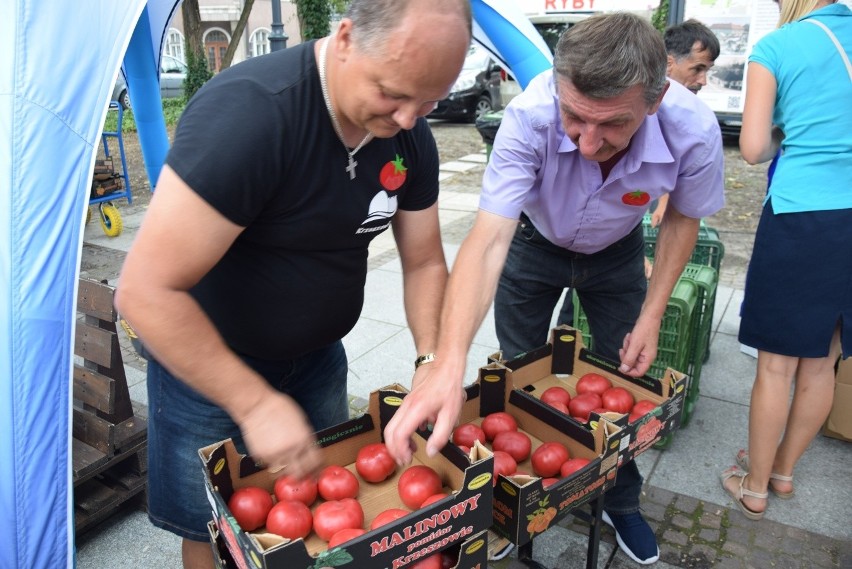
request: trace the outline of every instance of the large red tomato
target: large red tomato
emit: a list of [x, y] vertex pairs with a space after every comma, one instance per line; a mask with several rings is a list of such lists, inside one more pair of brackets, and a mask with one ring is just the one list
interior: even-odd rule
[[456, 427], [453, 432], [452, 440], [455, 445], [460, 446], [465, 446], [471, 449], [474, 445], [474, 441], [479, 440], [483, 445], [486, 441], [486, 435], [482, 428], [472, 423], [467, 423]]
[[272, 507], [267, 517], [266, 524], [266, 529], [270, 532], [285, 538], [292, 539], [305, 538], [311, 531], [313, 520], [310, 508], [300, 501], [292, 500], [280, 501]]
[[340, 500], [333, 500], [322, 503], [316, 507], [314, 514], [314, 532], [322, 539], [328, 542], [334, 534], [343, 529], [351, 529], [362, 528], [364, 521], [364, 515], [361, 506], [355, 499], [347, 498]]
[[508, 453], [518, 463], [522, 462], [529, 457], [531, 450], [531, 440], [526, 434], [520, 431], [505, 431], [497, 434], [492, 443], [492, 449], [495, 451], [503, 451]]
[[634, 403], [633, 395], [626, 389], [622, 387], [613, 387], [604, 392], [601, 398], [604, 407], [615, 412], [625, 414], [630, 413]]
[[280, 477], [275, 481], [274, 488], [274, 493], [278, 501], [295, 500], [302, 502], [309, 507], [315, 502], [317, 495], [317, 481], [312, 478], [300, 479], [285, 475]]
[[510, 431], [517, 431], [518, 427], [517, 423], [513, 416], [505, 412], [496, 412], [488, 415], [482, 420], [481, 427], [485, 434], [488, 441], [493, 441], [496, 435], [501, 432]]
[[560, 468], [560, 476], [564, 478], [583, 468], [591, 462], [587, 459], [579, 457], [569, 459], [562, 464]]
[[390, 508], [379, 513], [372, 521], [370, 525], [370, 529], [371, 531], [386, 524], [394, 521], [405, 516], [410, 513], [408, 510], [397, 508]]
[[406, 469], [399, 478], [398, 485], [398, 493], [403, 503], [409, 508], [413, 510], [419, 509], [421, 504], [429, 497], [442, 491], [443, 485], [439, 475], [431, 467], [424, 465], [415, 465]]
[[344, 498], [355, 498], [358, 494], [360, 485], [358, 479], [352, 472], [347, 469], [337, 465], [330, 465], [323, 469], [319, 476], [317, 485], [320, 496], [325, 500], [340, 500]]
[[631, 411], [629, 417], [629, 422], [633, 422], [650, 412], [658, 406], [655, 402], [648, 400], [641, 400], [636, 402]]
[[268, 514], [273, 505], [272, 497], [270, 493], [260, 487], [249, 486], [235, 490], [228, 502], [228, 507], [242, 529], [246, 531], [252, 531], [264, 525]]
[[570, 415], [582, 421], [588, 421], [590, 412], [594, 409], [602, 406], [602, 402], [601, 398], [598, 394], [591, 392], [576, 395], [569, 404]]
[[332, 549], [332, 548], [349, 541], [366, 533], [366, 530], [359, 528], [345, 528], [335, 533], [328, 541], [328, 549]]
[[549, 405], [553, 405], [556, 403], [560, 403], [567, 406], [570, 402], [571, 398], [570, 393], [565, 389], [559, 386], [554, 386], [545, 390], [541, 395], [540, 400]]
[[395, 472], [396, 468], [396, 463], [384, 443], [372, 443], [363, 447], [358, 451], [355, 463], [356, 469], [359, 475], [368, 482], [375, 483], [383, 481]]
[[517, 469], [517, 464], [514, 458], [508, 453], [503, 451], [495, 450], [493, 453], [493, 469], [494, 473], [493, 482], [495, 486], [499, 475], [509, 476], [514, 474]]
[[558, 442], [545, 442], [533, 451], [531, 458], [533, 470], [537, 475], [543, 478], [552, 477], [556, 476], [560, 471], [561, 465], [570, 458], [568, 449], [562, 444]]
[[612, 387], [612, 383], [608, 378], [596, 373], [591, 372], [583, 375], [578, 381], [576, 387], [577, 394], [592, 392], [602, 395], [604, 391]]
[[428, 497], [420, 506], [420, 508], [424, 508], [449, 496], [449, 494], [445, 492], [441, 492]]

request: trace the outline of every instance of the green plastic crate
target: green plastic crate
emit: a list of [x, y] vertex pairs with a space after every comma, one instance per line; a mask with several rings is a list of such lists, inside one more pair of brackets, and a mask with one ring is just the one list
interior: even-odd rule
[[[692, 318], [698, 299], [698, 287], [693, 281], [681, 279], [676, 285], [666, 308], [660, 330], [657, 358], [647, 374], [656, 378], [661, 378], [667, 367], [686, 373], [689, 354], [690, 340], [689, 334], [691, 330]], [[589, 324], [575, 291], [573, 291], [574, 317], [574, 327], [582, 332], [584, 344], [594, 353], [594, 339], [591, 334]]]
[[[724, 256], [724, 246], [719, 237], [718, 231], [714, 228], [706, 226], [702, 219], [699, 228], [697, 241], [689, 262], [690, 263], [709, 266], [715, 269], [718, 275], [720, 270], [721, 262]], [[646, 215], [643, 221], [643, 231], [645, 242], [645, 255], [653, 259], [657, 240], [658, 228], [650, 228], [650, 215]]]
[[698, 399], [700, 381], [703, 364], [709, 354], [709, 346], [718, 280], [718, 274], [712, 267], [691, 263], [686, 265], [680, 280], [687, 280], [692, 282], [697, 286], [698, 297], [692, 319], [690, 335], [690, 346], [685, 371], [689, 377], [689, 380], [681, 426], [688, 425]]

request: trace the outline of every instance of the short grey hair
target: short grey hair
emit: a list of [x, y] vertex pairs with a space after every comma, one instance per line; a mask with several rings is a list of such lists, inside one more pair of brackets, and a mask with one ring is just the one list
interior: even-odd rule
[[402, 20], [409, 8], [420, 2], [438, 11], [445, 12], [456, 10], [466, 22], [469, 37], [472, 32], [472, 14], [469, 0], [352, 0], [344, 16], [353, 21], [352, 33], [353, 41], [358, 48], [366, 53], [375, 54], [381, 50], [387, 38]]
[[650, 105], [655, 103], [665, 88], [666, 78], [667, 54], [661, 34], [645, 19], [626, 11], [593, 16], [578, 23], [563, 33], [557, 44], [554, 59], [554, 70], [560, 76], [570, 81], [577, 90], [585, 96], [595, 99], [606, 99], [618, 96], [636, 85], [643, 86], [645, 102]]

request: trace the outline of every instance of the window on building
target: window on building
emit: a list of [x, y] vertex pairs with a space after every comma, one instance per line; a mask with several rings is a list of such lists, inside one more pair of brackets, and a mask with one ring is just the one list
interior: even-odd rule
[[251, 57], [262, 55], [270, 52], [270, 42], [269, 40], [270, 30], [263, 28], [259, 28], [251, 35], [250, 42], [250, 52]]
[[221, 69], [221, 65], [228, 46], [229, 40], [227, 35], [222, 30], [214, 29], [207, 32], [204, 37], [204, 44], [207, 55], [209, 69], [216, 74]]
[[185, 47], [184, 36], [178, 29], [170, 28], [167, 35], [164, 50], [164, 54], [169, 55], [181, 61], [186, 61], [185, 54]]

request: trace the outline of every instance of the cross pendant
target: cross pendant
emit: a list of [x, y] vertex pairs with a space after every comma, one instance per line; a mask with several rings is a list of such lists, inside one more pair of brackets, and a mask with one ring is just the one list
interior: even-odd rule
[[355, 168], [358, 164], [350, 153], [348, 163], [346, 170], [350, 176], [350, 180], [354, 180], [356, 176]]

